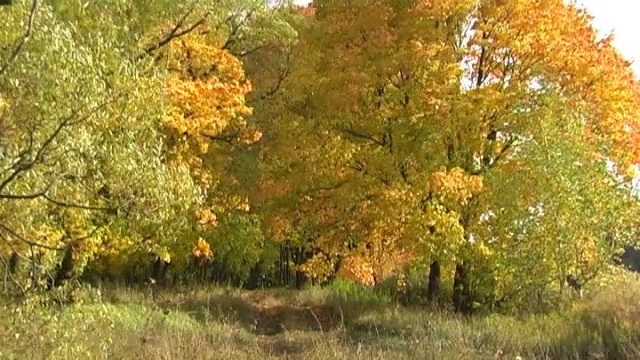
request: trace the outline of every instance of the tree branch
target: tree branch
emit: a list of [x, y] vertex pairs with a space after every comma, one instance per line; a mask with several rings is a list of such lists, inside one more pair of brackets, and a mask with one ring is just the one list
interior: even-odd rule
[[223, 45], [221, 49], [231, 51], [231, 47], [235, 41], [238, 34], [241, 28], [249, 19], [255, 12], [255, 9], [251, 9], [244, 15], [243, 19], [238, 21], [239, 15], [234, 15], [230, 16], [226, 21], [229, 25], [231, 31], [227, 39]]
[[65, 202], [51, 198], [47, 193], [41, 195], [44, 199], [51, 203], [61, 207], [74, 208], [87, 210], [98, 211], [113, 211], [118, 210], [115, 208], [105, 207], [93, 206], [89, 205], [77, 204]]
[[[32, 241], [27, 239], [5, 225], [0, 222], [0, 228], [19, 240], [28, 245], [54, 251], [63, 251], [66, 249], [51, 246]], [[8, 242], [8, 239], [3, 236], [4, 240]]]
[[203, 24], [207, 19], [210, 14], [210, 11], [208, 11], [197, 21], [190, 26], [182, 30], [179, 30], [184, 26], [188, 16], [195, 10], [193, 5], [180, 19], [169, 33], [163, 38], [156, 43], [144, 49], [142, 53], [137, 56], [136, 59], [140, 59], [148, 55], [164, 46], [168, 44], [172, 41], [178, 38], [188, 34], [192, 32], [199, 26]]
[[373, 142], [373, 143], [383, 147], [387, 146], [387, 145], [384, 141], [376, 139], [371, 135], [365, 134], [358, 132], [353, 129], [353, 124], [349, 124], [349, 128], [343, 127], [338, 127], [338, 130], [348, 134], [357, 138], [364, 139]]
[[8, 57], [3, 63], [0, 67], [0, 75], [4, 74], [8, 68], [11, 63], [16, 59], [24, 45], [28, 41], [32, 34], [36, 11], [39, 4], [39, 0], [32, 0], [31, 7], [29, 13], [25, 30], [23, 34], [14, 44], [13, 50]]
[[239, 135], [239, 131], [226, 135], [212, 135], [204, 133], [202, 135], [207, 138], [214, 141], [221, 141], [229, 144], [230, 145], [234, 145], [233, 140], [237, 138]]
[[287, 66], [279, 72], [279, 75], [275, 86], [260, 97], [260, 100], [265, 100], [271, 97], [277, 93], [280, 89], [284, 81], [289, 76], [290, 68], [289, 64], [290, 58], [290, 54], [288, 54], [287, 57]]
[[0, 199], [9, 195], [2, 193], [6, 188], [23, 173], [30, 170], [39, 162], [43, 161], [43, 158], [46, 151], [66, 127], [76, 125], [86, 120], [96, 113], [99, 110], [120, 97], [116, 97], [99, 105], [94, 108], [86, 115], [75, 121], [71, 121], [78, 115], [78, 110], [73, 110], [70, 115], [63, 119], [49, 136], [45, 140], [40, 146], [31, 160], [27, 161], [24, 160], [33, 148], [33, 132], [30, 133], [29, 147], [22, 151], [17, 162], [12, 167], [13, 171], [9, 176], [0, 183]]

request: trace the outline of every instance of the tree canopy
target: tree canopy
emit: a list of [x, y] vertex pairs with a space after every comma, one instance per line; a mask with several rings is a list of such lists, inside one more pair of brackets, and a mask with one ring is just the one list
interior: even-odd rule
[[476, 305], [524, 307], [545, 302], [564, 291], [569, 276], [584, 285], [610, 273], [617, 253], [637, 238], [638, 199], [632, 195], [631, 183], [640, 163], [640, 86], [628, 63], [612, 45], [612, 37], [599, 38], [586, 11], [560, 0], [436, 0], [315, 0], [310, 8], [256, 0], [176, 2], [108, 1], [88, 5], [80, 1], [31, 0], [0, 7], [0, 256], [10, 278], [21, 291], [91, 274], [103, 278], [143, 281], [149, 277], [182, 281], [247, 281], [262, 276], [281, 282], [291, 274], [322, 284], [338, 275], [373, 286], [420, 268], [427, 278], [429, 301], [442, 301], [445, 282], [456, 311], [471, 311]]

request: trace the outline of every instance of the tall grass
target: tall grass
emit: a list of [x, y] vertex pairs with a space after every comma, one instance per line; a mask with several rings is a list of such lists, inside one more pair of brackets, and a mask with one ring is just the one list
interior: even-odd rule
[[[6, 301], [0, 305], [0, 359], [46, 358], [51, 359], [128, 359], [141, 357], [147, 359], [254, 359], [277, 358], [300, 359], [514, 359], [640, 359], [640, 283], [633, 281], [603, 292], [570, 310], [551, 314], [520, 317], [492, 315], [467, 318], [420, 309], [397, 306], [390, 296], [349, 282], [338, 282], [329, 287], [295, 291], [286, 290], [249, 292], [225, 288], [203, 288], [160, 291], [156, 289], [103, 288], [100, 293], [87, 289], [75, 290], [75, 303], [64, 305], [35, 301], [18, 304]], [[275, 326], [279, 330], [269, 333], [260, 331], [260, 322]]]

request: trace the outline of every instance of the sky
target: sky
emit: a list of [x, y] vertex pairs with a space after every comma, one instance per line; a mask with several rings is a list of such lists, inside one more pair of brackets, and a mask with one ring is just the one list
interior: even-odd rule
[[594, 16], [594, 26], [604, 34], [614, 33], [614, 44], [625, 57], [629, 60], [634, 61], [633, 68], [637, 76], [640, 77], [640, 43], [637, 36], [640, 32], [640, 20], [637, 18], [640, 13], [640, 1], [636, 0], [577, 0], [578, 5], [585, 7], [589, 13]]
[[[640, 0], [576, 0], [577, 4], [587, 9], [589, 13], [594, 16], [594, 26], [604, 35], [614, 32], [614, 44], [625, 57], [630, 61], [634, 61], [633, 68], [637, 76], [640, 77], [640, 40], [637, 40], [640, 33], [640, 19], [637, 18], [640, 13]], [[310, 0], [295, 0], [295, 2], [301, 5], [308, 4]]]

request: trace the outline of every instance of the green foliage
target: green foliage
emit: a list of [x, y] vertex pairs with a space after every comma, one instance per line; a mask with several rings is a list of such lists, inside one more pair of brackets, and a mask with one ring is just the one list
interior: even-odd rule
[[[260, 1], [207, 2], [194, 7], [175, 2], [110, 1], [89, 5], [81, 1], [37, 2], [33, 10], [28, 0], [1, 9], [0, 40], [4, 50], [0, 54], [0, 115], [2, 120], [0, 189], [2, 254], [17, 253], [23, 264], [16, 280], [26, 284], [27, 262], [37, 262], [41, 272], [56, 277], [56, 272], [80, 275], [87, 264], [107, 275], [121, 276], [133, 267], [147, 267], [155, 254], [170, 261], [171, 251], [178, 264], [186, 264], [195, 238], [191, 232], [194, 214], [207, 196], [193, 179], [188, 164], [168, 164], [166, 137], [159, 125], [168, 108], [162, 87], [167, 77], [154, 63], [153, 52], [171, 40], [168, 26], [175, 26], [182, 31], [203, 20], [219, 31], [220, 47], [226, 42], [243, 51], [288, 32], [286, 21]], [[55, 266], [67, 252], [74, 254], [61, 271]], [[234, 262], [234, 270], [248, 272], [245, 258]], [[245, 18], [241, 10], [250, 10], [257, 18]], [[248, 243], [249, 232], [236, 237]], [[234, 16], [227, 18], [224, 14], [230, 11]], [[254, 253], [248, 262], [256, 262]], [[222, 231], [232, 231], [234, 224]]]
[[[168, 167], [163, 161], [163, 137], [156, 125], [162, 113], [163, 94], [159, 90], [161, 76], [142, 74], [139, 62], [133, 58], [131, 52], [118, 50], [119, 38], [112, 31], [93, 31], [70, 21], [45, 2], [35, 9], [32, 33], [14, 59], [2, 58], [11, 62], [0, 76], [0, 93], [12, 109], [3, 113], [3, 124], [8, 128], [1, 139], [8, 144], [1, 157], [3, 187], [0, 192], [4, 241], [1, 246], [4, 252], [15, 251], [25, 259], [29, 259], [28, 246], [35, 244], [38, 251], [45, 251], [46, 257], [60, 258], [64, 251], [46, 251], [52, 248], [73, 251], [73, 262], [65, 265], [79, 272], [97, 253], [123, 247], [115, 239], [137, 233], [154, 239], [171, 240], [188, 228], [188, 215], [202, 197], [185, 168]], [[18, 32], [28, 11], [26, 5], [3, 9], [0, 42], [6, 45], [21, 37]]]
[[240, 213], [233, 213], [221, 219], [219, 226], [212, 234], [211, 244], [214, 255], [215, 261], [224, 264], [226, 268], [243, 278], [247, 278], [249, 274], [250, 269], [261, 260], [265, 245], [265, 241], [259, 217], [255, 215]]

